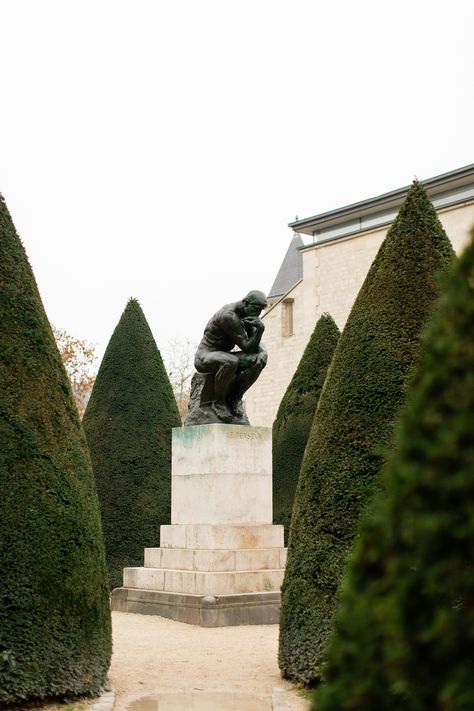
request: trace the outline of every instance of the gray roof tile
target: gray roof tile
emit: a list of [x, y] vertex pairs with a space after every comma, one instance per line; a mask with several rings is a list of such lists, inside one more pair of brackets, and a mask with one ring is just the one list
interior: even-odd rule
[[302, 255], [298, 248], [304, 245], [301, 236], [297, 233], [294, 234], [271, 289], [268, 295], [269, 300], [283, 295], [288, 291], [302, 278], [303, 272]]

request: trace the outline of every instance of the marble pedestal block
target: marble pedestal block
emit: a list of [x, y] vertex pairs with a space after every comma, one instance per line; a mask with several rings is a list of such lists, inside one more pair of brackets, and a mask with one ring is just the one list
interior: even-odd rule
[[215, 424], [177, 428], [173, 430], [172, 453], [172, 474], [171, 519], [173, 524], [203, 524], [272, 523], [272, 469], [271, 432], [270, 428]]
[[271, 429], [236, 425], [212, 424], [173, 429], [172, 445], [172, 488], [171, 525], [160, 526], [160, 547], [145, 549], [144, 567], [125, 568], [123, 587], [112, 592], [112, 609], [147, 614], [157, 614], [181, 621], [206, 626], [277, 623], [279, 615], [280, 591], [286, 558], [283, 537], [283, 527], [272, 525], [272, 482]]

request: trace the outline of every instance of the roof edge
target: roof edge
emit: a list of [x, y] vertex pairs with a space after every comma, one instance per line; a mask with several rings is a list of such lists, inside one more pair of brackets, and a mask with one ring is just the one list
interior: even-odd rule
[[279, 297], [277, 299], [267, 310], [262, 316], [261, 319], [265, 318], [268, 314], [286, 298], [287, 298], [290, 293], [303, 281], [303, 277], [301, 277], [290, 289]]
[[[329, 220], [336, 220], [359, 210], [367, 210], [403, 199], [410, 187], [409, 185], [386, 193], [325, 212], [306, 218], [289, 223], [288, 226], [296, 232], [304, 232], [310, 225], [316, 225]], [[474, 178], [474, 163], [468, 165], [446, 173], [441, 174], [425, 180], [420, 181], [424, 186], [428, 190], [449, 185], [449, 183], [471, 176]]]

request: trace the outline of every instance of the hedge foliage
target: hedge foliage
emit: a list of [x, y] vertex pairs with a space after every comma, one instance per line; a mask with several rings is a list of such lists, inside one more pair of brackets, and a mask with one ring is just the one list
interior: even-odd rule
[[303, 460], [294, 504], [287, 566], [282, 591], [279, 661], [283, 676], [312, 686], [319, 681], [336, 605], [336, 595], [347, 555], [355, 536], [361, 510], [369, 502], [378, 486], [383, 450], [390, 445], [395, 417], [404, 399], [407, 379], [418, 355], [420, 333], [439, 293], [437, 275], [452, 259], [452, 247], [421, 184], [414, 182], [372, 265], [355, 302], [338, 343], [314, 420]]
[[317, 695], [317, 711], [378, 711], [382, 708], [391, 711], [469, 711], [474, 708], [474, 289], [474, 230], [473, 241], [454, 266], [439, 308], [425, 332], [421, 362], [413, 381], [397, 432], [394, 453], [384, 471], [385, 495], [380, 497], [363, 518], [358, 539], [342, 589], [335, 635], [330, 645], [327, 672], [328, 682]]
[[321, 391], [340, 333], [332, 317], [328, 314], [323, 314], [317, 323], [297, 368], [281, 402], [273, 427], [273, 520], [275, 524], [283, 524], [285, 528], [285, 545], [288, 537], [294, 497], [302, 459]]
[[89, 454], [68, 380], [27, 258], [4, 201], [0, 195], [0, 569], [0, 703], [64, 695], [95, 694], [104, 683], [111, 656], [111, 628], [103, 543], [98, 504]]
[[83, 420], [84, 427], [89, 445], [101, 509], [110, 584], [111, 588], [122, 585], [123, 567], [143, 565], [144, 547], [159, 546], [160, 525], [170, 523], [171, 493], [171, 429], [181, 424], [173, 392], [158, 349], [138, 300], [130, 299], [110, 340], [103, 358]]

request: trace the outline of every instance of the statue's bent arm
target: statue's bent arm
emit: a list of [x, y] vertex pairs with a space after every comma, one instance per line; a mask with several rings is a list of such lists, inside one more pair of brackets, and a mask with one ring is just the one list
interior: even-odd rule
[[231, 311], [227, 311], [222, 317], [221, 326], [228, 336], [230, 336], [238, 347], [246, 354], [258, 353], [261, 339], [264, 329], [264, 325], [262, 321], [256, 317], [247, 319], [252, 328], [252, 333], [249, 337], [237, 315]]

